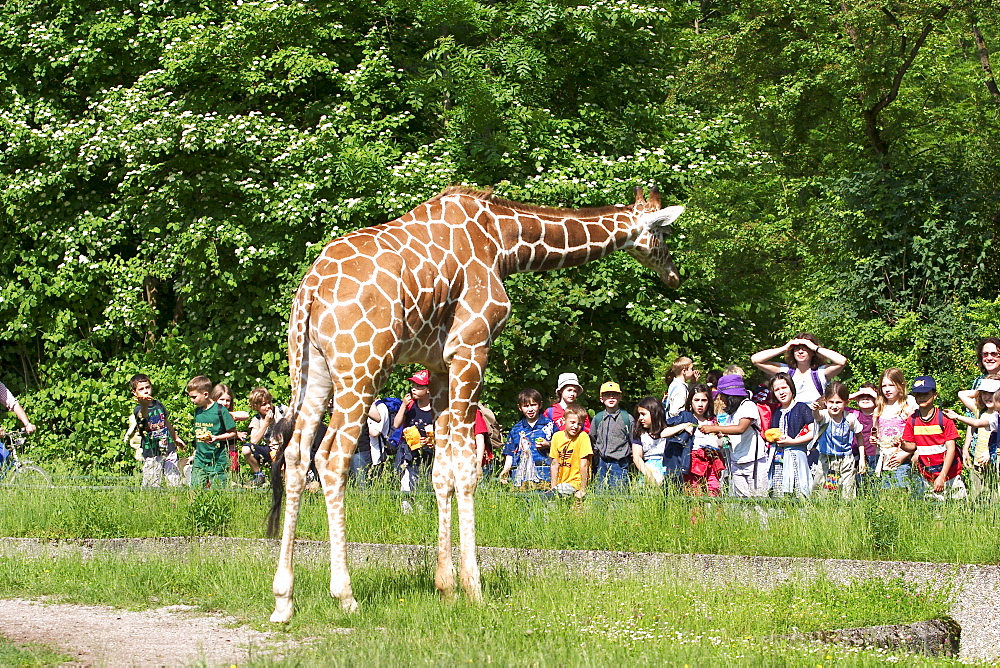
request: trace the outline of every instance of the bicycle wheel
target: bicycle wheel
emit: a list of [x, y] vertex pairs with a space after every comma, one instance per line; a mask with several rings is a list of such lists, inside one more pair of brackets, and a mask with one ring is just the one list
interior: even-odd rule
[[23, 487], [52, 487], [50, 476], [41, 468], [33, 465], [24, 465], [11, 472], [4, 482], [12, 486]]

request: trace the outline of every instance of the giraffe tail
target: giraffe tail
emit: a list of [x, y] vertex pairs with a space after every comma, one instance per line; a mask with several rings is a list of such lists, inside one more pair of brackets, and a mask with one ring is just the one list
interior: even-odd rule
[[294, 427], [294, 414], [283, 418], [273, 425], [275, 432], [280, 440], [280, 444], [271, 464], [270, 480], [271, 488], [271, 504], [267, 518], [267, 525], [266, 534], [269, 539], [278, 537], [280, 526], [280, 519], [284, 496], [284, 479], [285, 449], [290, 441]]

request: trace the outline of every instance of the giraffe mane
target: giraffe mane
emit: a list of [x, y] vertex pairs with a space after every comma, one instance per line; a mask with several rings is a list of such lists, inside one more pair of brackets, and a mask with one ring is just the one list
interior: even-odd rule
[[634, 206], [616, 205], [575, 209], [526, 204], [496, 196], [491, 189], [483, 190], [458, 186], [450, 186], [440, 193], [436, 199], [451, 195], [463, 195], [511, 209], [521, 213], [545, 215], [566, 216], [577, 218], [593, 217], [614, 214], [634, 208]]

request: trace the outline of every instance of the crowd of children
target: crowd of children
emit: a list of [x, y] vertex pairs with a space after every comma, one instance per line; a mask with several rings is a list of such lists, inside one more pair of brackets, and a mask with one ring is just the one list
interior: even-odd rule
[[[706, 373], [705, 383], [690, 357], [678, 357], [672, 366], [666, 394], [637, 400], [633, 415], [624, 410], [620, 385], [610, 381], [599, 387], [602, 406], [589, 428], [561, 424], [563, 415], [587, 415], [575, 402], [585, 392], [574, 374], [560, 375], [553, 407], [541, 412], [542, 394], [533, 388], [520, 392], [517, 404], [524, 418], [513, 427], [503, 452], [505, 460], [500, 480], [520, 489], [550, 489], [566, 494], [568, 481], [579, 498], [590, 489], [620, 490], [630, 485], [671, 487], [690, 495], [776, 496], [817, 497], [834, 495], [847, 499], [893, 487], [907, 488], [913, 495], [939, 500], [965, 498], [969, 493], [961, 476], [963, 464], [971, 467], [972, 497], [1000, 494], [996, 438], [1000, 400], [1000, 339], [985, 339], [978, 351], [983, 375], [960, 397], [970, 415], [939, 408], [934, 377], [916, 376], [908, 389], [901, 369], [886, 368], [877, 385], [863, 384], [853, 393], [835, 378], [847, 364], [845, 356], [824, 347], [810, 333], [801, 333], [780, 347], [757, 352], [750, 360], [768, 378], [763, 385], [748, 391], [745, 372], [738, 366]], [[573, 464], [573, 477], [546, 478], [546, 460], [551, 459], [551, 476], [569, 465], [558, 446], [567, 439], [589, 434], [590, 438], [578, 446], [580, 465]], [[956, 421], [968, 426], [964, 447], [960, 449]]]
[[[546, 408], [541, 391], [525, 388], [516, 399], [522, 417], [511, 429], [499, 452], [498, 481], [515, 489], [583, 499], [589, 489], [620, 491], [636, 486], [674, 489], [693, 495], [753, 497], [766, 496], [837, 496], [846, 499], [896, 486], [933, 499], [961, 499], [969, 495], [960, 472], [968, 466], [972, 497], [1000, 493], [996, 437], [1000, 400], [1000, 338], [984, 339], [977, 352], [983, 375], [959, 398], [970, 411], [966, 416], [938, 407], [935, 378], [916, 376], [908, 389], [901, 369], [886, 368], [877, 385], [863, 384], [853, 393], [835, 378], [848, 362], [841, 354], [821, 346], [814, 336], [802, 332], [782, 346], [755, 353], [750, 360], [768, 379], [763, 385], [748, 391], [745, 372], [737, 365], [701, 375], [689, 357], [679, 357], [672, 366], [665, 395], [638, 399], [633, 414], [623, 408], [622, 388], [614, 381], [603, 382], [598, 392], [602, 408], [592, 416], [578, 401], [585, 391], [575, 373], [560, 374], [552, 405]], [[223, 485], [242, 460], [250, 469], [250, 485], [261, 485], [280, 439], [275, 437], [275, 425], [290, 413], [263, 388], [255, 388], [248, 397], [253, 414], [232, 411], [232, 391], [199, 375], [185, 389], [194, 406], [193, 453], [186, 468], [176, 449], [183, 446], [162, 403], [153, 398], [150, 378], [139, 373], [129, 382], [136, 402], [128, 433], [143, 469], [143, 485], [179, 485], [184, 479], [197, 488]], [[430, 374], [424, 369], [408, 379], [411, 386], [404, 399], [383, 398], [372, 406], [350, 469], [363, 486], [372, 467], [393, 463], [402, 492], [414, 492], [433, 466], [434, 413], [430, 395]], [[474, 429], [478, 462], [488, 471], [494, 455], [488, 440], [492, 429], [478, 410]], [[956, 421], [968, 428], [961, 449]], [[249, 432], [239, 432], [235, 423], [249, 419]]]

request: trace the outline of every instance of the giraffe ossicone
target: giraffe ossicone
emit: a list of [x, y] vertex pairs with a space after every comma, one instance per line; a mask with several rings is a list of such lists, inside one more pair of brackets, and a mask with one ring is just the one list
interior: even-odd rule
[[461, 586], [470, 600], [481, 600], [480, 573], [476, 557], [473, 495], [480, 475], [472, 429], [490, 346], [504, 327], [511, 309], [502, 280], [513, 273], [576, 266], [622, 249], [653, 270], [668, 286], [677, 287], [680, 277], [665, 244], [672, 223], [683, 211], [683, 206], [662, 207], [655, 187], [646, 201], [641, 187], [636, 189], [634, 204], [574, 210], [520, 204], [494, 196], [491, 192], [451, 187], [394, 221], [355, 231], [330, 242], [305, 275], [294, 299], [289, 324], [289, 353], [294, 431], [285, 452], [285, 510], [279, 557], [273, 585], [276, 605], [270, 621], [283, 623], [291, 618], [293, 583], [292, 559], [298, 513], [310, 459], [310, 446], [329, 402], [331, 409], [329, 425], [315, 458], [327, 507], [331, 548], [331, 593], [347, 611], [357, 610], [348, 573], [344, 516], [344, 493], [350, 461], [370, 407], [395, 363], [421, 363], [431, 371], [430, 388], [435, 415], [435, 456], [432, 479], [439, 512], [438, 557], [434, 583], [445, 600], [454, 598], [456, 590], [451, 531], [451, 498], [458, 499]]

